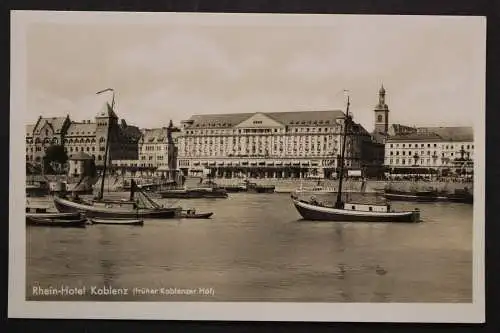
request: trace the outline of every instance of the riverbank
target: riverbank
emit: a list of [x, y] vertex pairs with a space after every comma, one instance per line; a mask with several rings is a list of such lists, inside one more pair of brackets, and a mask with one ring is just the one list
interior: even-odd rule
[[[409, 191], [416, 189], [424, 190], [431, 189], [442, 191], [453, 192], [458, 189], [468, 188], [469, 190], [473, 190], [473, 184], [469, 182], [421, 181], [392, 181], [368, 180], [366, 186], [365, 192], [372, 193], [383, 191], [386, 186], [391, 186], [394, 190]], [[275, 191], [281, 193], [290, 193], [301, 187], [310, 188], [316, 186], [321, 186], [325, 188], [334, 189], [338, 187], [338, 180], [301, 179], [297, 178], [293, 179], [267, 178], [249, 178], [248, 180], [259, 185], [270, 185], [275, 186]], [[113, 176], [106, 177], [104, 189], [108, 192], [112, 192], [123, 191], [124, 183], [130, 183], [130, 179], [123, 179], [122, 177], [111, 175]], [[343, 186], [345, 192], [360, 192], [362, 183], [360, 180], [346, 179]], [[237, 178], [233, 179], [219, 178], [215, 178], [214, 181], [221, 186], [236, 185], [241, 184], [244, 180]], [[150, 178], [135, 178], [137, 184], [148, 184], [158, 182], [161, 180]], [[199, 183], [200, 177], [186, 179], [186, 186], [193, 187]], [[93, 189], [99, 189], [101, 185], [101, 180], [98, 180]]]

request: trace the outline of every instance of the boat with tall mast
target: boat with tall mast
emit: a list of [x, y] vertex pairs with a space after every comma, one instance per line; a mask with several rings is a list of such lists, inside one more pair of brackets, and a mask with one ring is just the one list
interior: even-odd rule
[[349, 113], [350, 99], [348, 94], [346, 112], [343, 124], [342, 144], [339, 165], [339, 175], [337, 197], [334, 205], [330, 206], [317, 201], [314, 197], [309, 201], [301, 200], [294, 194], [291, 195], [293, 203], [300, 215], [306, 220], [324, 221], [345, 222], [420, 222], [420, 211], [416, 209], [412, 211], [394, 211], [388, 202], [380, 203], [344, 202], [342, 195], [342, 188], [345, 170], [344, 162], [345, 158], [346, 141], [350, 128], [352, 122], [352, 118]]
[[[96, 198], [90, 201], [83, 200], [76, 195], [71, 198], [61, 195], [56, 195], [53, 197], [54, 205], [59, 212], [67, 213], [74, 212], [83, 212], [87, 217], [110, 218], [175, 218], [182, 212], [182, 207], [164, 207], [155, 202], [131, 180], [130, 196], [129, 200], [116, 200], [104, 198], [104, 187], [106, 176], [107, 164], [109, 157], [111, 122], [108, 122], [107, 128], [103, 166], [100, 188]], [[108, 91], [113, 91], [112, 104], [106, 103], [107, 109], [113, 111], [115, 98], [113, 89], [109, 88], [96, 93], [99, 94]], [[134, 197], [137, 191], [138, 198]]]

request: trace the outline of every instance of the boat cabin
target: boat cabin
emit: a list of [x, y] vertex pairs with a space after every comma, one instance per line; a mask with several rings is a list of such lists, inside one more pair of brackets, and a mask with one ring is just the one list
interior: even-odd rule
[[370, 212], [390, 212], [391, 209], [389, 204], [375, 204], [359, 203], [355, 203], [349, 202], [351, 203], [345, 203], [344, 205], [344, 209], [349, 210], [363, 211]]

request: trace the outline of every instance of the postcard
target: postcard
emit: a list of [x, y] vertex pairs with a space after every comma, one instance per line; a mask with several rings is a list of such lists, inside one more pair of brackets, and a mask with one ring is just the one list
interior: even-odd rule
[[79, 318], [270, 321], [417, 322], [484, 323], [484, 242], [486, 18], [447, 16], [91, 12], [12, 11], [11, 16], [11, 93], [9, 317], [23, 318]]

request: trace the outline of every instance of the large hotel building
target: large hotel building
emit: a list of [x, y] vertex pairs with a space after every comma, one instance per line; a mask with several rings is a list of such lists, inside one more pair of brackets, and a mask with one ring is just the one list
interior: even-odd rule
[[[201, 175], [207, 168], [217, 177], [255, 177], [272, 178], [331, 177], [336, 171], [341, 150], [342, 137], [345, 114], [341, 111], [330, 111], [281, 112], [269, 113], [250, 113], [207, 115], [195, 115], [182, 123], [182, 134], [179, 140], [178, 168], [186, 175]], [[354, 123], [346, 144], [346, 167], [353, 169], [360, 169], [373, 162], [371, 135], [361, 125]]]

